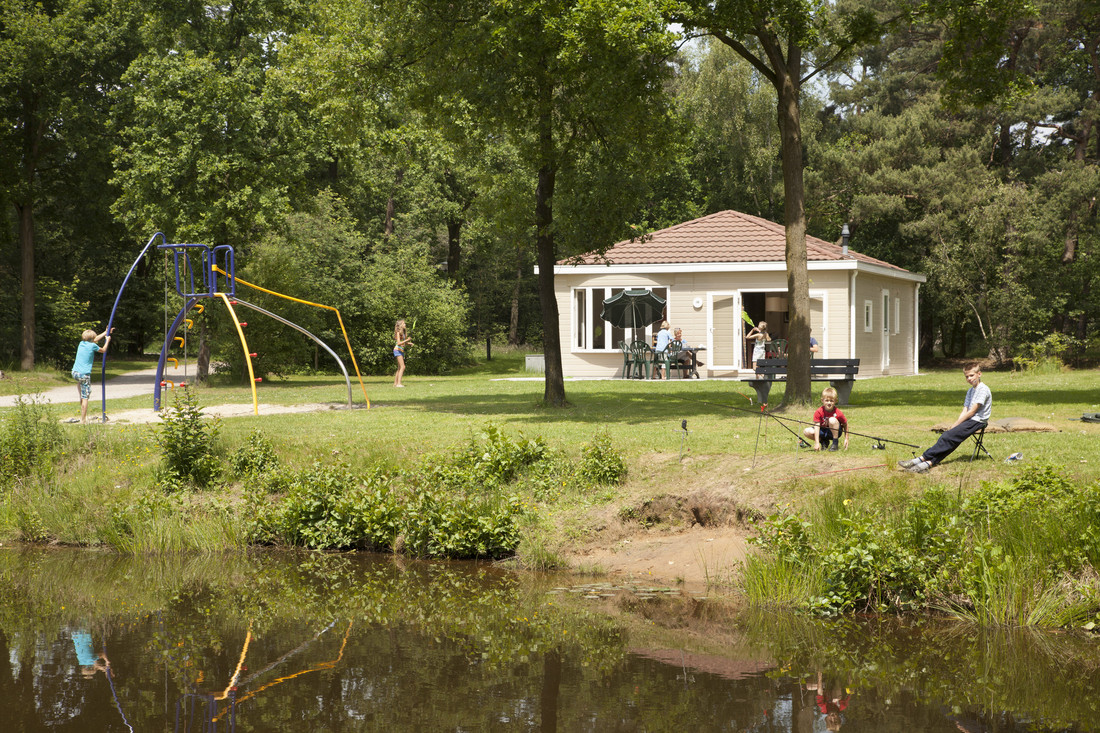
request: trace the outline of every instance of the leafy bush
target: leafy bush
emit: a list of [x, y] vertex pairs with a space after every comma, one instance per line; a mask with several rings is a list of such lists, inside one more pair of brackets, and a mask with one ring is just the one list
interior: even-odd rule
[[1040, 341], [1032, 341], [1025, 344], [1020, 348], [1020, 353], [1014, 357], [1014, 364], [1022, 370], [1037, 373], [1052, 373], [1060, 371], [1065, 363], [1074, 352], [1080, 351], [1082, 345], [1079, 340], [1066, 334], [1055, 332], [1047, 335]]
[[[407, 321], [414, 344], [408, 354], [409, 373], [437, 373], [468, 362], [467, 329], [468, 297], [442, 274], [430, 257], [428, 242], [403, 240], [400, 235], [375, 244], [356, 232], [356, 224], [341, 199], [327, 191], [314, 198], [312, 211], [291, 213], [283, 226], [256, 245], [242, 269], [237, 270], [242, 278], [278, 292], [318, 301], [339, 310], [359, 366], [365, 373], [384, 373], [395, 369], [392, 354], [394, 324], [399, 318]], [[312, 366], [317, 353], [312, 343], [297, 333], [267, 319], [257, 318], [249, 328], [249, 343], [262, 344], [264, 350], [256, 366], [266, 372], [293, 373]], [[354, 368], [346, 354], [344, 335], [333, 312], [255, 293], [248, 299], [309, 330], [339, 354], [349, 372]], [[243, 358], [232, 327], [218, 329], [219, 349], [237, 376], [243, 373]], [[330, 358], [322, 352], [316, 362], [319, 368], [334, 368]]]
[[513, 553], [520, 540], [517, 518], [523, 513], [522, 501], [515, 495], [447, 495], [427, 490], [417, 490], [409, 500], [401, 525], [405, 551], [419, 556], [461, 558], [502, 557]]
[[767, 551], [746, 565], [742, 588], [754, 599], [766, 599], [769, 587], [814, 589], [796, 602], [804, 608], [828, 615], [856, 610], [899, 611], [936, 607], [987, 623], [1061, 624], [1079, 621], [1100, 610], [1096, 596], [1079, 590], [1092, 585], [1100, 555], [1100, 485], [1078, 486], [1053, 466], [1029, 466], [1010, 481], [987, 483], [963, 502], [942, 489], [933, 489], [902, 507], [888, 509], [852, 509], [852, 498], [839, 502], [825, 498], [812, 524], [795, 514], [777, 513], [758, 524], [754, 542]]
[[175, 391], [172, 407], [165, 410], [161, 416], [162, 424], [157, 433], [157, 443], [161, 450], [166, 475], [165, 486], [171, 486], [171, 476], [187, 481], [200, 488], [205, 488], [215, 481], [221, 473], [221, 466], [215, 455], [214, 447], [220, 428], [220, 419], [205, 420], [190, 387]]
[[260, 430], [254, 429], [250, 434], [244, 446], [237, 450], [230, 458], [230, 465], [234, 475], [238, 477], [253, 476], [272, 471], [278, 467], [279, 463], [278, 458], [270, 441]]
[[16, 398], [14, 409], [3, 415], [0, 425], [0, 487], [8, 488], [17, 481], [35, 475], [48, 480], [52, 475], [64, 445], [64, 438], [51, 407], [38, 394], [28, 399], [21, 395]]
[[582, 448], [582, 458], [579, 468], [578, 473], [580, 480], [593, 485], [619, 485], [625, 480], [627, 472], [626, 466], [621, 454], [612, 448], [610, 435], [605, 431], [601, 431], [594, 436], [592, 441]]
[[258, 541], [276, 541], [316, 549], [340, 549], [354, 547], [381, 549], [391, 548], [398, 532], [400, 506], [390, 488], [389, 477], [378, 471], [361, 481], [343, 467], [330, 467], [314, 464], [311, 468], [294, 474], [282, 472], [278, 474], [277, 483], [287, 491], [281, 501], [274, 505], [259, 492], [252, 495], [248, 514], [254, 519], [253, 538]]

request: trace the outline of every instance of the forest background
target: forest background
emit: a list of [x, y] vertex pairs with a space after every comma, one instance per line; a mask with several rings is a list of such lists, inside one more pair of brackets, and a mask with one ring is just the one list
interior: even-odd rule
[[[154, 231], [173, 241], [234, 246], [239, 277], [270, 289], [338, 307], [366, 372], [391, 370], [393, 321], [406, 318], [417, 346], [409, 371], [442, 372], [469, 358], [469, 346], [486, 341], [541, 347], [545, 310], [534, 271], [537, 252], [565, 258], [726, 208], [784, 222], [784, 185], [776, 89], [722, 32], [690, 38], [669, 19], [690, 17], [690, 4], [595, 0], [475, 0], [395, 6], [354, 0], [136, 3], [131, 0], [0, 0], [0, 368], [68, 367], [81, 329], [102, 328], [127, 269]], [[921, 294], [921, 357], [988, 356], [1000, 361], [1052, 354], [1076, 359], [1098, 349], [1098, 232], [1096, 202], [1100, 181], [1100, 10], [1087, 0], [916, 4], [861, 0], [822, 5], [733, 1], [703, 6], [766, 22], [768, 13], [806, 18], [805, 60], [824, 70], [802, 85], [800, 99], [807, 232], [833, 242], [847, 222], [853, 249], [929, 275]], [[112, 350], [137, 354], [158, 346], [179, 303], [166, 256], [145, 258], [120, 306]], [[257, 320], [249, 327], [263, 373], [288, 373], [328, 367], [308, 342], [277, 324]], [[189, 333], [192, 352], [244, 374], [231, 324], [220, 309], [206, 308]], [[343, 340], [332, 317], [298, 304], [245, 296], [338, 345]], [[865, 21], [848, 45], [826, 44], [827, 31], [847, 18]], [[766, 57], [749, 32], [741, 49]]]

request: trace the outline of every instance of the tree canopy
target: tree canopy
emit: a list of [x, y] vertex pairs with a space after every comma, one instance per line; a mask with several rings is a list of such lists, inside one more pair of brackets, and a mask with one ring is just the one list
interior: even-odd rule
[[[467, 0], [402, 4], [349, 1], [136, 5], [126, 0], [0, 1], [0, 219], [0, 363], [31, 367], [40, 360], [67, 367], [71, 343], [84, 326], [102, 325], [117, 286], [141, 244], [158, 229], [174, 240], [234, 245], [243, 269], [297, 293], [319, 288], [353, 314], [361, 361], [376, 372], [393, 368], [386, 356], [394, 319], [417, 320], [421, 352], [409, 370], [447, 371], [464, 344], [489, 338], [540, 346], [546, 355], [545, 403], [566, 405], [553, 264], [630, 236], [729, 208], [783, 222], [786, 228], [792, 366], [788, 402], [808, 399], [806, 233], [832, 241], [848, 222], [853, 248], [929, 276], [921, 295], [922, 356], [1025, 358], [1043, 343], [1080, 358], [1097, 350], [1100, 144], [1100, 11], [1084, 0], [928, 3], [661, 0]], [[152, 258], [138, 269], [147, 282], [120, 311], [120, 348], [139, 351], [159, 343], [164, 316], [162, 263]], [[323, 366], [309, 345], [273, 326], [264, 368], [279, 372]], [[228, 334], [210, 319], [203, 342], [216, 347]], [[313, 329], [333, 328], [317, 313], [294, 313]]]

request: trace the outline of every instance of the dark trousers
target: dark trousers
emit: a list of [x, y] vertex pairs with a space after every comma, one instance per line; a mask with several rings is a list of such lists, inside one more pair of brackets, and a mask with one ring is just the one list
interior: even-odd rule
[[935, 445], [923, 452], [923, 457], [934, 465], [939, 463], [956, 449], [965, 440], [985, 427], [986, 423], [974, 419], [970, 419], [943, 433], [938, 440]]

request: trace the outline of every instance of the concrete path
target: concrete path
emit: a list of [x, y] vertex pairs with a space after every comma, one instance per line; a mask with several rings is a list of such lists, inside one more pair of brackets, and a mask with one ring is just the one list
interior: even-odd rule
[[[108, 379], [106, 385], [106, 396], [108, 400], [148, 395], [151, 407], [156, 367], [130, 372]], [[42, 393], [44, 400], [52, 404], [71, 403], [79, 403], [80, 399], [78, 388], [74, 382], [68, 385], [48, 390]], [[92, 376], [92, 389], [89, 407], [89, 414], [98, 413], [103, 393], [99, 380], [100, 371], [97, 364], [97, 369]], [[182, 379], [183, 370], [166, 367], [166, 378], [176, 383]], [[0, 407], [9, 407], [15, 404], [17, 396], [0, 396]], [[194, 369], [189, 371], [193, 378]]]
[[[156, 367], [126, 373], [110, 379], [106, 382], [106, 390], [109, 424], [147, 423], [158, 421], [160, 413], [153, 412], [152, 405]], [[289, 413], [314, 412], [338, 409], [348, 409], [346, 403], [313, 403], [294, 405], [276, 405], [261, 403], [255, 407], [250, 401], [246, 403], [206, 406], [202, 408], [203, 416], [224, 418], [273, 415]], [[57, 410], [61, 422], [76, 422], [79, 414], [79, 393], [75, 382], [65, 386], [52, 389], [42, 393], [44, 400], [54, 405], [69, 404], [73, 406]], [[89, 422], [100, 421], [102, 393], [98, 371], [92, 374], [93, 381], [88, 413]], [[136, 396], [148, 396], [148, 406], [119, 412], [112, 408], [111, 401]], [[188, 376], [184, 378], [183, 369], [166, 368], [165, 378], [176, 384], [194, 378], [194, 368], [189, 370]], [[0, 407], [13, 407], [17, 396], [1, 396]], [[166, 390], [162, 392], [162, 404], [171, 405], [171, 392]], [[365, 409], [366, 404], [356, 404], [352, 409]]]

